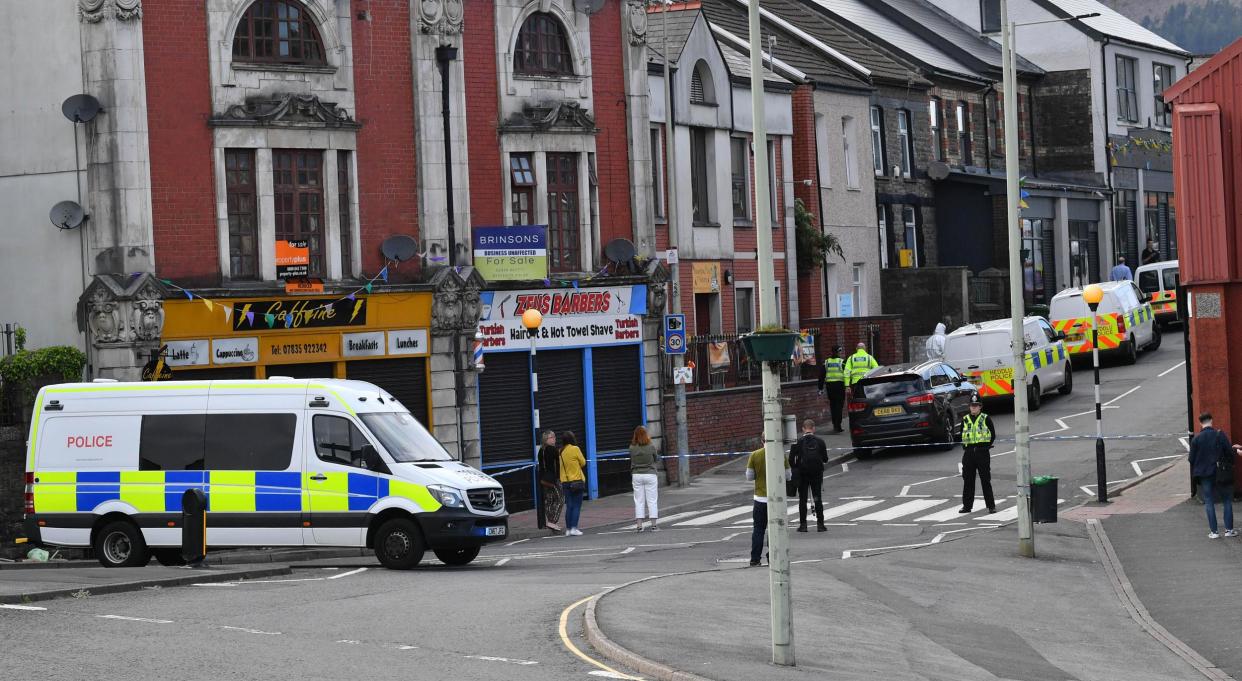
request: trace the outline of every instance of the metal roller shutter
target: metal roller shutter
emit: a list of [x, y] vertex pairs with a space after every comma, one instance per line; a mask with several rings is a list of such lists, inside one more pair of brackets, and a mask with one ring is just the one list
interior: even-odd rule
[[275, 376], [283, 376], [298, 379], [321, 379], [334, 377], [334, 364], [330, 362], [318, 363], [272, 365], [267, 367], [267, 374], [269, 378]]
[[[534, 436], [532, 426], [530, 404], [529, 353], [524, 352], [487, 353], [484, 372], [479, 375], [478, 397], [480, 413], [480, 433], [482, 460], [483, 466], [508, 463], [519, 464], [533, 460]], [[532, 470], [524, 470], [500, 476], [496, 479], [504, 486], [507, 510], [512, 513], [532, 508]], [[491, 473], [500, 472], [492, 468]]]
[[[592, 350], [593, 385], [596, 450], [598, 455], [627, 451], [635, 427], [642, 424], [643, 411], [641, 345], [596, 348]], [[629, 457], [600, 458], [597, 469], [600, 496], [631, 490]]]
[[553, 429], [558, 435], [558, 442], [561, 434], [568, 430], [573, 432], [577, 439], [579, 447], [586, 453], [586, 420], [585, 387], [582, 350], [554, 350], [538, 353], [538, 370], [539, 384], [538, 403], [541, 419], [541, 430]]
[[430, 427], [427, 376], [427, 359], [423, 357], [346, 362], [346, 375], [348, 379], [370, 382], [384, 389], [399, 401], [425, 427]]

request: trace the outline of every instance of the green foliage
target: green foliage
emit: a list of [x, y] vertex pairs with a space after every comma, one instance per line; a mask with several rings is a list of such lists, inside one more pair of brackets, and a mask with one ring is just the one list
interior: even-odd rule
[[32, 350], [25, 350], [26, 331], [19, 326], [16, 336], [16, 353], [0, 361], [0, 380], [4, 382], [5, 389], [26, 405], [32, 403], [40, 383], [47, 381], [80, 381], [87, 359], [83, 352], [73, 346], [54, 346]]
[[766, 324], [755, 329], [753, 333], [760, 334], [790, 334], [797, 333], [789, 329], [778, 324]]
[[801, 199], [795, 201], [795, 213], [797, 264], [800, 275], [809, 275], [812, 270], [821, 268], [826, 264], [828, 253], [834, 254], [844, 261], [845, 259], [841, 246], [835, 235], [820, 230], [816, 224], [814, 216], [806, 208]]
[[1242, 7], [1233, 0], [1208, 0], [1200, 3], [1179, 2], [1168, 7], [1160, 18], [1146, 17], [1142, 22], [1143, 26], [1194, 54], [1213, 54], [1231, 43], [1242, 35]]

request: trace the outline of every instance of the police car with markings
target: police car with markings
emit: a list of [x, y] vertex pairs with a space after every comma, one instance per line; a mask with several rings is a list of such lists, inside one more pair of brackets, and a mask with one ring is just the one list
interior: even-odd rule
[[182, 497], [188, 489], [200, 489], [207, 499], [206, 540], [210, 547], [275, 546], [372, 547], [383, 566], [399, 570], [417, 566], [428, 548], [447, 565], [464, 565], [475, 559], [484, 543], [505, 538], [509, 528], [502, 487], [493, 478], [454, 460], [436, 439], [391, 395], [368, 382], [337, 380], [298, 380], [280, 377], [264, 380], [139, 383], [98, 382], [47, 386], [38, 393], [27, 451], [24, 528], [31, 543], [68, 547], [92, 547], [98, 560], [106, 567], [142, 566], [153, 556], [162, 564], [179, 564], [182, 535]]
[[[1013, 398], [1015, 381], [1012, 342], [1012, 320], [1007, 318], [962, 326], [946, 336], [944, 360], [978, 387], [979, 397], [984, 399]], [[1028, 376], [1028, 405], [1033, 411], [1040, 408], [1044, 394], [1055, 390], [1064, 395], [1071, 394], [1073, 387], [1072, 368], [1062, 334], [1056, 332], [1048, 321], [1042, 317], [1030, 316], [1023, 319], [1023, 336], [1025, 364]]]
[[[1096, 312], [1098, 323], [1098, 343], [1101, 356], [1116, 356], [1125, 364], [1135, 364], [1139, 350], [1156, 350], [1161, 344], [1161, 330], [1156, 324], [1150, 296], [1142, 292], [1132, 280], [1098, 283], [1103, 295]], [[1090, 361], [1092, 349], [1093, 319], [1089, 305], [1084, 301], [1082, 288], [1069, 288], [1056, 294], [1050, 303], [1050, 320], [1056, 330], [1066, 335], [1066, 346], [1071, 356]]]

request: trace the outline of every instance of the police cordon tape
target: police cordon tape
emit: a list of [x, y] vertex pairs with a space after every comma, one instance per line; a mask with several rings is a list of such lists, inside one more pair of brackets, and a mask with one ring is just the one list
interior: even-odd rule
[[[923, 448], [948, 445], [957, 446], [962, 443], [955, 442], [934, 442], [911, 444], [877, 445], [869, 446], [827, 447], [827, 452], [840, 451], [849, 452], [861, 449], [890, 449]], [[1182, 432], [1166, 433], [1113, 435], [1103, 435], [1100, 439], [1113, 441], [1193, 438], [1194, 433]], [[1044, 442], [1086, 440], [1098, 439], [1094, 434], [1074, 435], [1031, 436], [1029, 442]], [[749, 456], [753, 451], [720, 452], [688, 454], [687, 458], [720, 458]], [[510, 468], [496, 473], [483, 471], [494, 478], [533, 468], [536, 464], [532, 462]], [[596, 456], [596, 461], [628, 458], [628, 452]], [[996, 438], [993, 445], [999, 443], [1015, 443], [1017, 438]], [[679, 459], [678, 455], [663, 455], [660, 459]]]

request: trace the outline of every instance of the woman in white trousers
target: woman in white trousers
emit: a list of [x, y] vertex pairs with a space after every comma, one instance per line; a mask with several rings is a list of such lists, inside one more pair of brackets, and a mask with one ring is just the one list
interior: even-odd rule
[[660, 460], [660, 455], [644, 427], [638, 426], [634, 431], [629, 451], [635, 507], [636, 531], [640, 532], [644, 531], [644, 519], [650, 519], [650, 530], [655, 531], [659, 529], [657, 525], [658, 513], [658, 481], [657, 466]]

